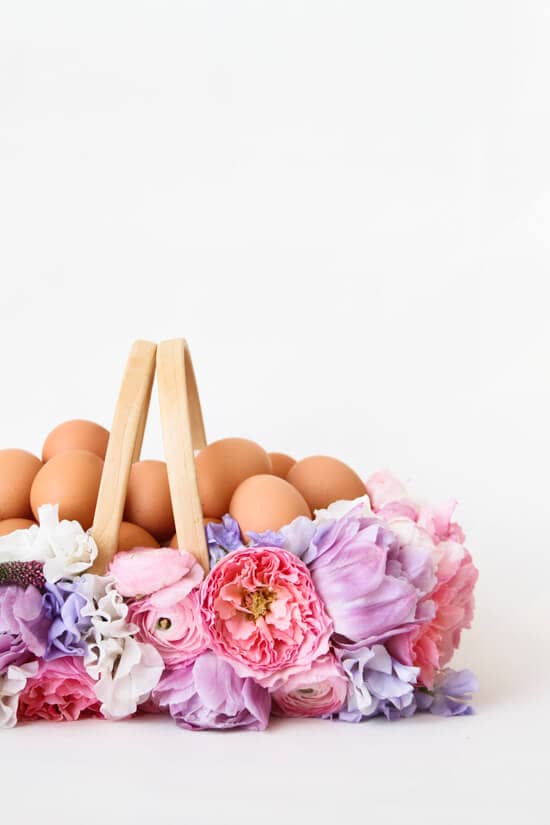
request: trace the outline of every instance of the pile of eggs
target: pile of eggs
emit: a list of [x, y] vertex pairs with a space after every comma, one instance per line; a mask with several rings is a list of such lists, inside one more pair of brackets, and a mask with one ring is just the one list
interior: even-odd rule
[[[196, 475], [205, 523], [219, 520], [228, 513], [237, 520], [243, 533], [276, 530], [299, 516], [312, 517], [314, 511], [326, 507], [335, 500], [356, 498], [366, 493], [365, 484], [351, 468], [339, 460], [325, 456], [311, 456], [298, 461], [283, 453], [268, 453], [257, 443], [243, 438], [225, 438], [210, 444], [196, 454]], [[43, 445], [42, 458], [20, 449], [0, 449], [0, 536], [36, 523], [39, 507], [44, 504], [58, 503], [60, 519], [77, 520], [85, 530], [92, 525], [109, 434], [105, 428], [91, 421], [75, 420], [62, 423], [48, 435]], [[143, 460], [132, 464], [118, 549], [126, 550], [136, 546], [153, 547], [164, 545], [176, 546], [175, 530], [165, 461]]]

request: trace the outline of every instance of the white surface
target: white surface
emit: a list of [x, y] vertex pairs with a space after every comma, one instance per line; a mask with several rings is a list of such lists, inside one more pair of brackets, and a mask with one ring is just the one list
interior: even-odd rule
[[[240, 434], [300, 456], [319, 451], [345, 458], [364, 474], [388, 465], [429, 498], [454, 495], [481, 573], [476, 624], [465, 638], [456, 663], [476, 669], [482, 684], [477, 717], [445, 721], [431, 718], [353, 726], [308, 722], [279, 724], [267, 734], [186, 734], [163, 720], [22, 727], [2, 737], [1, 775], [5, 821], [232, 823], [330, 822], [384, 817], [385, 823], [539, 822], [547, 809], [546, 770], [549, 723], [549, 427], [550, 97], [550, 6], [541, 2], [199, 2], [19, 3], [0, 0], [0, 246], [1, 445], [39, 450], [46, 432], [60, 420], [81, 415], [109, 423], [128, 346], [134, 337], [187, 336], [193, 349], [210, 438]], [[160, 455], [160, 428], [155, 407], [145, 456]]]

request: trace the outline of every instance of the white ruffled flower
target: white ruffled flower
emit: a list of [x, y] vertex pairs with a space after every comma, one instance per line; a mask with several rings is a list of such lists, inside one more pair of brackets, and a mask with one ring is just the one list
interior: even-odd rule
[[114, 577], [103, 577], [87, 574], [83, 578], [88, 594], [88, 604], [82, 609], [82, 615], [90, 616], [92, 625], [87, 635], [88, 649], [84, 664], [89, 675], [96, 681], [95, 692], [101, 703], [101, 711], [106, 718], [121, 719], [134, 713], [139, 705], [150, 697], [151, 692], [158, 683], [164, 668], [162, 657], [152, 645], [138, 642], [132, 637], [138, 630], [137, 626], [127, 621], [128, 607], [116, 589]]
[[315, 516], [313, 523], [315, 526], [325, 522], [339, 519], [345, 516], [351, 511], [357, 508], [359, 517], [366, 517], [373, 516], [373, 512], [371, 506], [369, 496], [366, 494], [353, 500], [339, 500], [330, 504], [328, 508], [324, 509], [314, 510]]
[[34, 661], [19, 666], [13, 665], [9, 666], [7, 670], [0, 678], [0, 729], [6, 729], [14, 727], [17, 722], [17, 713], [20, 693], [24, 690], [27, 680], [36, 674], [38, 670], [38, 662]]
[[25, 530], [19, 530], [0, 538], [0, 562], [9, 561], [44, 561], [44, 575], [47, 581], [52, 583], [64, 578], [79, 575], [92, 565], [98, 553], [97, 545], [91, 535], [85, 531], [77, 521], [59, 520], [59, 505], [47, 505], [38, 508], [39, 523]]

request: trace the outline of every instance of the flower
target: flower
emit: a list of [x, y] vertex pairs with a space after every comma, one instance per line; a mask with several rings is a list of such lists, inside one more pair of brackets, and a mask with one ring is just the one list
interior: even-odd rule
[[199, 656], [194, 662], [180, 665], [165, 673], [153, 694], [153, 699], [161, 710], [167, 710], [179, 726], [191, 730], [242, 728], [249, 730], [264, 730], [268, 725], [271, 703], [271, 698], [267, 690], [248, 677], [241, 678], [230, 664], [210, 651]]
[[72, 580], [61, 580], [56, 583], [46, 583], [43, 601], [46, 608], [47, 615], [51, 623], [48, 632], [48, 641], [47, 648], [44, 654], [44, 659], [49, 660], [66, 656], [84, 656], [87, 651], [87, 645], [84, 638], [91, 626], [91, 617], [82, 615], [81, 611], [88, 601], [86, 590], [86, 582], [79, 578]]
[[226, 555], [233, 550], [240, 549], [243, 545], [240, 529], [237, 521], [229, 515], [224, 515], [221, 524], [214, 522], [209, 522], [206, 526], [206, 535], [209, 554], [210, 567], [212, 567]]
[[444, 716], [470, 715], [474, 712], [471, 703], [473, 693], [479, 690], [479, 684], [473, 673], [468, 670], [454, 671], [450, 667], [439, 672], [435, 679], [433, 690], [429, 691], [423, 687], [416, 691], [416, 699], [419, 710], [427, 710], [433, 714]]
[[125, 718], [135, 712], [139, 704], [148, 700], [151, 692], [158, 682], [164, 667], [161, 656], [152, 645], [136, 641], [133, 637], [138, 631], [138, 627], [128, 621], [128, 607], [115, 587], [115, 579], [109, 576], [101, 577], [88, 574], [83, 577], [87, 596], [87, 605], [82, 608], [81, 615], [90, 617], [91, 627], [87, 635], [88, 652], [83, 662], [89, 675], [96, 681], [95, 692], [101, 703], [101, 711], [104, 716], [113, 719]]
[[147, 595], [163, 588], [185, 580], [188, 593], [204, 578], [204, 571], [193, 555], [189, 552], [176, 550], [169, 548], [136, 548], [130, 551], [119, 552], [114, 557], [109, 568], [109, 572], [114, 578], [118, 592], [124, 597], [137, 597]]
[[10, 665], [4, 675], [0, 676], [0, 729], [6, 729], [14, 727], [17, 722], [17, 713], [19, 701], [19, 696], [26, 684], [28, 678], [36, 674], [39, 665], [37, 661], [32, 661], [20, 666]]
[[404, 500], [407, 500], [407, 490], [404, 484], [392, 475], [389, 471], [384, 470], [376, 472], [370, 476], [366, 483], [366, 487], [373, 511], [377, 512], [383, 508], [386, 504]]
[[364, 648], [353, 653], [345, 653], [342, 657], [342, 666], [349, 679], [348, 693], [346, 707], [338, 714], [342, 721], [356, 722], [382, 713], [389, 719], [412, 715], [416, 709], [414, 687], [419, 669], [403, 665], [391, 657], [384, 646], [379, 644], [369, 648]]
[[346, 699], [348, 684], [348, 680], [338, 660], [333, 654], [329, 653], [313, 662], [310, 669], [292, 676], [281, 686], [272, 692], [275, 708], [281, 715], [297, 717], [317, 717], [335, 714], [341, 709]]
[[0, 590], [0, 676], [12, 665], [20, 666], [36, 657], [43, 656], [47, 643], [49, 623], [40, 591], [31, 585], [24, 589], [15, 585], [1, 585]]
[[40, 662], [38, 670], [27, 682], [24, 690], [20, 693], [18, 715], [21, 720], [44, 719], [54, 721], [73, 721], [85, 716], [100, 716], [99, 703], [94, 691], [94, 683], [83, 667], [81, 659], [70, 656], [66, 656], [49, 662], [44, 661]]
[[315, 511], [314, 525], [318, 525], [328, 521], [337, 520], [347, 515], [352, 511], [361, 516], [372, 516], [372, 511], [369, 497], [366, 494], [353, 500], [338, 500], [332, 503], [325, 509], [320, 509]]
[[478, 573], [467, 550], [462, 546], [450, 540], [437, 544], [437, 551], [440, 556], [436, 569], [436, 584], [419, 606], [428, 605], [432, 611], [431, 621], [415, 627], [387, 642], [391, 653], [407, 664], [413, 664], [420, 668], [420, 682], [430, 689], [433, 685], [436, 673], [449, 662], [455, 649], [459, 646], [462, 630], [470, 627], [474, 609], [474, 588], [478, 577]]
[[165, 664], [171, 666], [193, 660], [208, 647], [208, 635], [203, 626], [197, 590], [187, 593], [187, 588], [182, 589], [180, 583], [162, 589], [147, 597], [134, 601], [129, 608], [128, 619], [139, 628], [137, 638], [142, 641], [151, 643], [161, 655]]
[[44, 563], [37, 561], [12, 561], [0, 563], [0, 584], [14, 584], [24, 588], [31, 584], [41, 590], [46, 582], [43, 572]]
[[301, 552], [301, 559], [308, 565], [315, 587], [334, 623], [335, 643], [339, 645], [350, 643], [361, 646], [371, 644], [403, 629], [415, 620], [418, 597], [415, 588], [406, 578], [388, 573], [386, 569], [389, 550], [396, 547], [396, 537], [378, 519], [361, 516], [362, 504], [337, 520], [322, 522], [312, 533], [306, 550]]
[[78, 522], [65, 520], [59, 521], [59, 506], [48, 504], [38, 508], [39, 525], [33, 525], [25, 530], [19, 530], [0, 538], [0, 562], [9, 561], [44, 561], [44, 575], [47, 581], [54, 582], [62, 578], [79, 575], [92, 565], [97, 555], [97, 547], [91, 535], [83, 530]]
[[240, 677], [253, 676], [264, 686], [274, 688], [291, 675], [309, 667], [315, 659], [327, 652], [332, 623], [316, 593], [312, 580], [305, 565], [292, 554], [281, 548], [256, 547], [233, 551], [216, 565], [201, 586], [201, 606], [203, 618], [211, 636], [211, 644], [214, 651], [231, 662]]

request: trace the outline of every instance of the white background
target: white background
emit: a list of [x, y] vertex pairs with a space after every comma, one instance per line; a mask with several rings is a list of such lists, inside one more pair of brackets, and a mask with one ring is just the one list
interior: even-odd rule
[[[368, 821], [420, 823], [539, 822], [547, 810], [547, 744], [550, 727], [549, 521], [550, 339], [548, 324], [550, 241], [550, 5], [542, 1], [290, 2], [23, 2], [0, 0], [0, 444], [38, 451], [51, 426], [69, 417], [88, 417], [109, 425], [126, 353], [133, 338], [188, 337], [198, 373], [209, 439], [238, 434], [298, 456], [320, 452], [344, 458], [363, 474], [388, 466], [411, 482], [415, 493], [436, 499], [456, 495], [468, 542], [480, 568], [477, 618], [455, 661], [476, 670], [482, 684], [476, 717], [449, 721], [428, 717], [392, 724], [277, 723], [267, 734], [196, 734], [180, 731], [167, 720], [24, 726], [2, 737], [0, 778], [6, 822], [273, 823]], [[145, 457], [161, 456], [160, 422], [154, 406]]]

